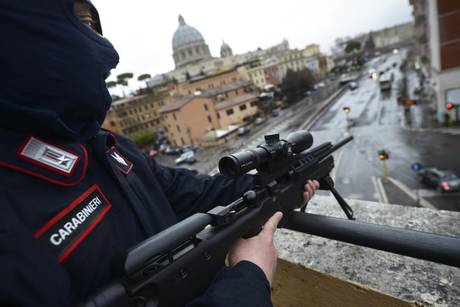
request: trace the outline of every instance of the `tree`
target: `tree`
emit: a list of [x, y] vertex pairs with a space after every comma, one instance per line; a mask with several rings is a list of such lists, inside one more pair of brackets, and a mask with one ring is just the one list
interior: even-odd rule
[[138, 134], [137, 133], [134, 137], [133, 135], [133, 142], [140, 148], [144, 148], [155, 143], [156, 134], [149, 132], [142, 132]]
[[108, 88], [112, 88], [117, 86], [119, 84], [115, 81], [110, 81], [106, 82], [107, 89]]
[[375, 42], [372, 33], [369, 33], [368, 38], [365, 43], [364, 48], [367, 51], [373, 51], [375, 48]]
[[151, 75], [146, 73], [147, 74], [142, 74], [138, 76], [137, 80], [140, 81], [145, 81], [145, 86], [147, 87], [148, 85], [146, 80], [151, 79]]
[[123, 95], [126, 97], [126, 94], [124, 88], [128, 86], [128, 80], [133, 78], [133, 73], [129, 73], [129, 72], [127, 73], [123, 73], [118, 75], [117, 78], [117, 83], [122, 86]]
[[359, 41], [349, 40], [346, 45], [345, 50], [346, 53], [350, 53], [356, 50], [357, 51], [359, 51], [361, 48], [361, 44]]
[[288, 102], [292, 102], [302, 96], [305, 91], [309, 90], [313, 87], [314, 83], [314, 78], [313, 73], [308, 69], [306, 68], [302, 70], [295, 72], [289, 69], [287, 72], [285, 77], [282, 82], [281, 87], [282, 92], [287, 98]]

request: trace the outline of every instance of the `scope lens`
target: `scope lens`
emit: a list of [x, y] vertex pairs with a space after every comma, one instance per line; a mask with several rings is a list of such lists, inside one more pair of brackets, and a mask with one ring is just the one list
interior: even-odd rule
[[222, 158], [221, 158], [218, 166], [220, 171], [224, 176], [232, 178], [239, 176], [240, 171], [240, 167], [237, 159], [232, 156], [226, 156]]

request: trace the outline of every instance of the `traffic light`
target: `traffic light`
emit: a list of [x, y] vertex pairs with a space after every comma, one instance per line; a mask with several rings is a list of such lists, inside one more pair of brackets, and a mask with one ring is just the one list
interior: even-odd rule
[[451, 110], [455, 107], [454, 104], [449, 102], [450, 103], [446, 103], [446, 108], [447, 110]]
[[345, 113], [349, 113], [350, 111], [350, 107], [346, 106], [345, 107], [344, 105], [343, 110]]
[[384, 161], [384, 160], [388, 160], [389, 158], [389, 152], [388, 152], [385, 150], [381, 150], [379, 151], [378, 152], [378, 156], [379, 160]]
[[405, 99], [404, 101], [404, 105], [408, 107], [409, 107], [415, 104], [415, 101], [411, 99]]

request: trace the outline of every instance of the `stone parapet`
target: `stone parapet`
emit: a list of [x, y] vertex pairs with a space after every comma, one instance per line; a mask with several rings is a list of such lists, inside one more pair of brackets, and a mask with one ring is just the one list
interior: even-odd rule
[[[305, 272], [311, 272], [304, 275], [304, 279], [315, 276], [319, 282], [318, 273], [324, 273], [343, 281], [349, 281], [356, 286], [351, 288], [362, 294], [368, 291], [369, 299], [374, 299], [375, 293], [369, 293], [373, 289], [382, 294], [399, 299], [399, 303], [395, 304], [390, 300], [382, 302], [381, 306], [410, 306], [406, 304], [434, 306], [460, 306], [460, 269], [443, 265], [349, 244], [282, 229], [277, 232], [275, 241], [279, 249], [279, 255], [282, 262], [280, 271], [293, 270], [293, 265], [300, 265]], [[365, 222], [453, 236], [460, 237], [460, 212], [444, 211], [395, 205], [385, 205], [373, 202], [349, 200], [349, 204], [353, 207], [357, 220]], [[334, 198], [317, 195], [309, 205], [307, 212], [337, 217], [345, 217]], [[306, 302], [300, 306], [330, 306], [329, 302], [344, 300], [356, 294], [346, 291], [331, 291], [322, 294], [330, 297], [325, 302], [316, 304], [310, 304]], [[274, 292], [275, 302], [283, 302], [283, 287], [277, 287], [275, 282]], [[319, 291], [321, 285], [317, 284], [317, 291], [310, 286], [305, 289], [308, 298], [307, 292], [316, 293], [316, 297], [322, 297]], [[355, 306], [371, 306], [356, 302]], [[285, 274], [281, 273], [279, 278], [285, 278]], [[299, 306], [295, 302], [288, 306]], [[353, 304], [346, 304], [340, 306], [353, 306]]]

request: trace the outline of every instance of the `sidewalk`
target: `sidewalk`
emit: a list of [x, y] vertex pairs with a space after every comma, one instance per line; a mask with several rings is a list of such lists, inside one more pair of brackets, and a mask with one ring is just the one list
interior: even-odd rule
[[432, 104], [429, 96], [426, 91], [421, 93], [416, 89], [419, 89], [420, 83], [419, 77], [414, 70], [406, 71], [408, 93], [409, 99], [414, 99], [417, 103], [410, 107], [410, 112], [403, 115], [405, 120], [401, 121], [403, 128], [418, 131], [428, 131], [456, 135], [460, 135], [460, 125], [447, 127], [436, 120]]

